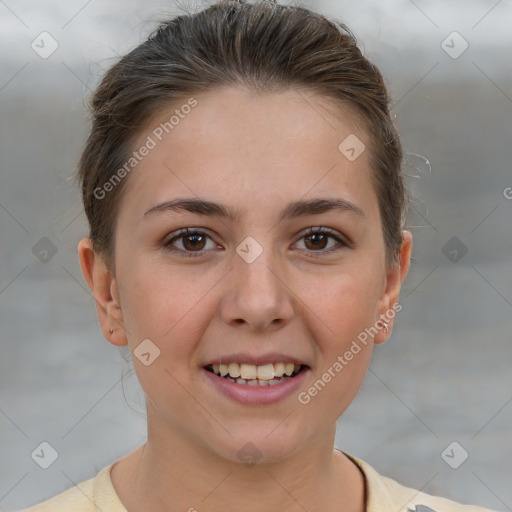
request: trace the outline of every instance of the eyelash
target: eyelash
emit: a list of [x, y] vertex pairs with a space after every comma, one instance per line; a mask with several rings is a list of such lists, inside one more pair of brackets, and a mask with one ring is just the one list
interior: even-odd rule
[[[179, 231], [179, 233], [168, 241], [164, 243], [164, 248], [172, 252], [181, 253], [183, 257], [195, 257], [202, 256], [206, 251], [203, 250], [199, 251], [189, 251], [172, 247], [172, 243], [175, 241], [191, 235], [204, 235], [211, 239], [212, 238], [203, 231], [186, 228]], [[335, 247], [327, 250], [317, 251], [309, 251], [313, 257], [320, 257], [327, 253], [329, 254], [337, 251], [344, 247], [348, 247], [348, 244], [343, 241], [339, 236], [335, 235], [335, 231], [329, 228], [320, 228], [322, 227], [315, 228], [311, 227], [306, 234], [300, 237], [300, 240], [309, 236], [317, 234], [327, 235], [337, 241], [343, 247]]]

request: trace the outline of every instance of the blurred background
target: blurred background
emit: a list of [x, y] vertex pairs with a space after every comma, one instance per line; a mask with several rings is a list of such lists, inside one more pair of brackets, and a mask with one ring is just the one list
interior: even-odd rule
[[[512, 116], [512, 2], [508, 0], [448, 1], [436, 0], [301, 1], [304, 6], [341, 19], [353, 30], [364, 53], [381, 68], [393, 97], [393, 111], [404, 143], [409, 186], [415, 198], [406, 222], [414, 237], [413, 261], [400, 298], [402, 306], [390, 340], [376, 348], [367, 378], [357, 398], [339, 421], [337, 447], [367, 461], [380, 472], [409, 487], [501, 511], [512, 510]], [[160, 19], [207, 3], [99, 0], [0, 0], [0, 101], [1, 105], [0, 188], [0, 510], [10, 512], [42, 501], [86, 479], [143, 443], [146, 437], [144, 396], [123, 351], [109, 344], [100, 333], [93, 300], [82, 277], [76, 253], [77, 241], [88, 232], [73, 172], [89, 128], [84, 101], [109, 65], [146, 38]], [[43, 449], [57, 457], [48, 467], [34, 455]]]

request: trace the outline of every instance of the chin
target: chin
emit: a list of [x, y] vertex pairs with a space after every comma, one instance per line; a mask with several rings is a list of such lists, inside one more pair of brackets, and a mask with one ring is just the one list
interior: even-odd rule
[[[208, 448], [218, 456], [228, 461], [242, 464], [248, 467], [252, 467], [257, 464], [269, 464], [278, 463], [288, 458], [298, 451], [307, 444], [305, 439], [293, 435], [289, 432], [282, 432], [281, 435], [277, 435], [277, 428], [273, 433], [271, 429], [254, 429], [252, 433], [248, 434], [247, 429], [242, 435], [226, 436], [222, 442], [214, 445], [208, 442]], [[273, 427], [275, 430], [276, 424]]]

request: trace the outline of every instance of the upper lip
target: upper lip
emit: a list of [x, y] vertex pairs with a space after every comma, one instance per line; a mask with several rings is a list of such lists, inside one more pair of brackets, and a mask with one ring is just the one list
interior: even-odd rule
[[245, 353], [238, 353], [217, 357], [206, 363], [204, 366], [215, 364], [227, 364], [235, 362], [241, 364], [252, 364], [257, 366], [261, 366], [267, 364], [283, 362], [281, 363], [293, 363], [297, 365], [309, 366], [298, 358], [280, 353], [268, 353], [259, 355], [243, 352]]

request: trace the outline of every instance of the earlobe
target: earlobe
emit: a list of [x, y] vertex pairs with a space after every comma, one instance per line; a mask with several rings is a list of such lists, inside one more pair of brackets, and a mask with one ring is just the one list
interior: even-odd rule
[[94, 251], [91, 239], [87, 237], [80, 240], [77, 250], [83, 275], [91, 291], [96, 303], [98, 318], [104, 337], [111, 343], [118, 346], [127, 345], [127, 340], [122, 315], [122, 311], [120, 306], [116, 280], [106, 264], [102, 256]]
[[[400, 251], [399, 260], [388, 270], [385, 289], [379, 303], [379, 316], [377, 324], [380, 328], [374, 339], [374, 343], [379, 344], [387, 340], [392, 330], [396, 314], [401, 308], [398, 302], [402, 283], [406, 276], [409, 270], [412, 246], [412, 234], [406, 230], [402, 230], [402, 241]], [[387, 324], [387, 330], [383, 327]]]

